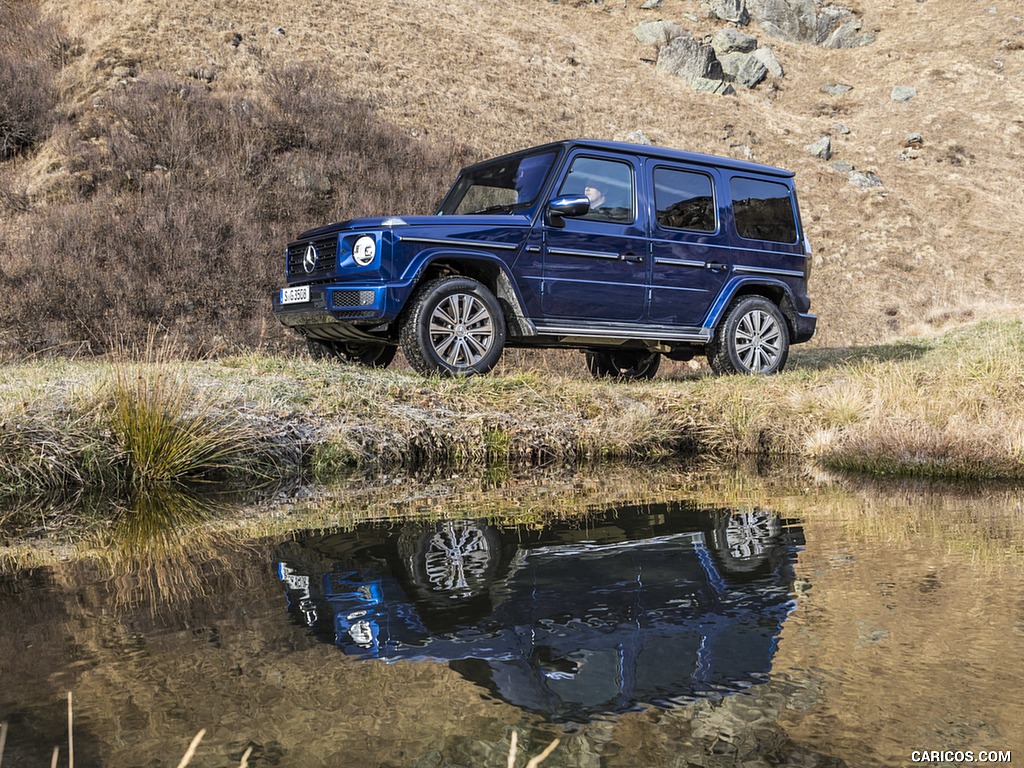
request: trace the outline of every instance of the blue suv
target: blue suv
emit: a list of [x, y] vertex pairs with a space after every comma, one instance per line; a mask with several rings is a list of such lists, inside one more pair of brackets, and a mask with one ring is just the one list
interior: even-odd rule
[[801, 225], [792, 172], [753, 163], [644, 145], [572, 139], [540, 146], [469, 166], [461, 172], [435, 215], [355, 219], [308, 231], [286, 247], [286, 286], [274, 295], [274, 312], [281, 322], [304, 336], [313, 355], [379, 367], [388, 366], [400, 345], [413, 368], [425, 374], [465, 375], [489, 372], [506, 347], [582, 349], [592, 375], [640, 379], [654, 377], [662, 356], [683, 361], [705, 353], [714, 372], [772, 374], [784, 368], [791, 345], [811, 339], [816, 325], [807, 290], [811, 251]]

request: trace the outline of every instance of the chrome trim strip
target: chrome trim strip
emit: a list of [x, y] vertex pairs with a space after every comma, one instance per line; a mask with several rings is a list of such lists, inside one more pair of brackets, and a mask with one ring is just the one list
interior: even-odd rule
[[622, 257], [617, 253], [582, 250], [551, 248], [547, 252], [552, 255], [567, 256], [574, 256], [614, 260], [618, 260]]
[[417, 237], [411, 237], [399, 236], [399, 240], [403, 242], [418, 243], [432, 245], [450, 245], [480, 247], [487, 249], [510, 250], [515, 250], [518, 246], [514, 244], [498, 243], [484, 241], [453, 239], [437, 239]]
[[711, 330], [706, 328], [696, 329], [690, 332], [651, 329], [640, 326], [632, 329], [616, 328], [584, 328], [568, 325], [543, 325], [539, 323], [535, 325], [538, 334], [608, 339], [609, 338], [679, 341], [705, 343], [711, 340]]
[[761, 274], [765, 275], [802, 278], [804, 277], [804, 273], [800, 271], [744, 266], [734, 266], [733, 271], [737, 273], [748, 274]]
[[707, 262], [703, 261], [698, 261], [679, 259], [660, 257], [655, 257], [655, 264], [663, 264], [672, 266], [676, 266], [698, 268], [704, 268], [707, 266]]

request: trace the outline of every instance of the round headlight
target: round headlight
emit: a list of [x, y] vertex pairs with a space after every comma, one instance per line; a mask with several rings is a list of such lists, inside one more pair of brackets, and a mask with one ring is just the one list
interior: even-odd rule
[[367, 266], [374, 260], [376, 248], [376, 243], [374, 238], [369, 236], [363, 236], [357, 239], [353, 247], [353, 258], [356, 263], [361, 266]]

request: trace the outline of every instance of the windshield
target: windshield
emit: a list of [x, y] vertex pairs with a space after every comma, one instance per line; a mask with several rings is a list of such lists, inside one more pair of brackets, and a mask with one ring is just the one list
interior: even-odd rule
[[440, 207], [438, 215], [454, 215], [521, 212], [530, 208], [536, 201], [556, 155], [555, 149], [543, 152], [501, 159], [463, 172]]

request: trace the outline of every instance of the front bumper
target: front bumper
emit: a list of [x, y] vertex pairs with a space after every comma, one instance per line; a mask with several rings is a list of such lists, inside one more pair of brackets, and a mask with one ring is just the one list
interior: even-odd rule
[[387, 321], [387, 289], [381, 286], [345, 285], [309, 286], [309, 301], [281, 304], [282, 290], [272, 293], [273, 312], [281, 323], [311, 338], [348, 341], [367, 340], [367, 335], [363, 329], [376, 326]]

